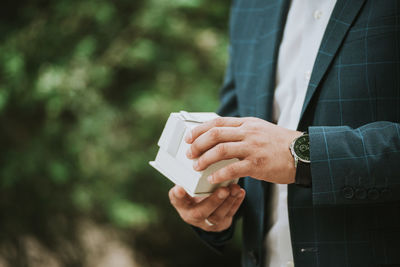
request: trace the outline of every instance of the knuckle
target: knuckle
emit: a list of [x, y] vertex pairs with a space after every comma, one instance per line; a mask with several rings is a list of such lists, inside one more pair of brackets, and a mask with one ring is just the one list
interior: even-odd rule
[[256, 147], [261, 147], [265, 144], [265, 140], [259, 140], [256, 138], [252, 138], [250, 141], [253, 146]]
[[249, 117], [249, 119], [248, 117], [249, 121], [253, 122], [257, 122], [261, 120], [260, 119], [256, 117]]
[[219, 155], [221, 157], [226, 156], [227, 153], [226, 144], [222, 143], [220, 145], [219, 143], [216, 147], [216, 149], [217, 155]]
[[253, 117], [245, 117], [244, 119], [243, 117], [244, 123], [244, 124], [248, 124], [252, 122], [253, 120], [254, 122], [253, 118], [254, 119]]
[[257, 127], [258, 123], [259, 125], [259, 120], [260, 119], [251, 117], [247, 119], [246, 122], [246, 126], [252, 129]]
[[219, 118], [214, 119], [214, 125], [217, 126], [222, 126], [224, 122], [224, 118], [223, 117], [219, 117]]
[[262, 157], [257, 157], [253, 159], [252, 160], [252, 165], [257, 168], [257, 167], [261, 167], [265, 166], [266, 160], [266, 158]]
[[221, 133], [220, 134], [220, 129], [216, 128], [214, 128], [210, 130], [210, 136], [212, 140], [219, 140], [219, 137]]
[[243, 125], [242, 125], [238, 127], [236, 131], [237, 131], [237, 132], [241, 137], [245, 137], [247, 133], [247, 130], [245, 126]]
[[230, 177], [232, 177], [236, 175], [237, 175], [238, 171], [237, 170], [234, 166], [227, 166], [225, 172], [226, 175]]

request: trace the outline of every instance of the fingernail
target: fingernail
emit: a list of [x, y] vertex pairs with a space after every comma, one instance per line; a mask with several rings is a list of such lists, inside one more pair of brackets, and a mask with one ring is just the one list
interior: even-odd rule
[[240, 190], [232, 190], [231, 195], [234, 197], [238, 197], [240, 193]]
[[214, 183], [213, 180], [213, 176], [211, 175], [207, 177], [207, 179], [209, 182], [209, 183], [213, 184]]
[[198, 170], [198, 161], [196, 160], [194, 161], [193, 162], [193, 168], [194, 170]]
[[190, 130], [186, 135], [185, 138], [186, 143], [190, 143], [192, 139], [192, 135]]
[[228, 192], [225, 190], [221, 190], [218, 194], [218, 196], [220, 199], [224, 199], [228, 196]]
[[192, 154], [191, 147], [189, 147], [186, 153], [187, 158], [190, 158], [188, 159], [192, 158]]

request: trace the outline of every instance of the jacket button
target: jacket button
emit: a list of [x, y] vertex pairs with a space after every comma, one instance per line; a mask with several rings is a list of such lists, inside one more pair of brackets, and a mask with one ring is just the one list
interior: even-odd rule
[[372, 200], [376, 200], [378, 199], [380, 195], [379, 191], [376, 188], [372, 188], [368, 190], [368, 199]]
[[354, 197], [354, 189], [350, 186], [345, 186], [342, 191], [343, 192], [343, 196], [347, 199], [353, 199]]
[[367, 190], [365, 188], [359, 187], [361, 188], [357, 188], [355, 191], [355, 198], [361, 200], [363, 200], [367, 198]]
[[250, 260], [254, 263], [252, 264], [257, 265], [259, 260], [258, 257], [257, 253], [254, 251], [249, 251], [248, 253]]

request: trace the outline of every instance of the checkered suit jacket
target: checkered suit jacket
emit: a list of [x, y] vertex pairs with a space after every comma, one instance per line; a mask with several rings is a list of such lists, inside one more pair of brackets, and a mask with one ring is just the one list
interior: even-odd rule
[[[288, 195], [289, 218], [295, 267], [388, 267], [400, 266], [400, 167], [400, 56], [400, 0], [337, 0], [318, 53], [306, 96], [298, 129], [310, 133], [312, 188], [303, 188], [289, 184]], [[220, 114], [224, 116], [254, 116], [267, 120], [271, 118], [277, 56], [289, 6], [289, 0], [236, 0], [232, 5], [230, 27], [230, 61], [222, 91]], [[263, 247], [268, 217], [268, 183], [245, 177], [241, 183], [248, 193], [239, 213], [243, 219], [243, 266], [263, 266], [265, 255]], [[212, 246], [218, 249], [231, 238], [234, 226], [225, 231], [217, 234], [198, 231], [201, 237]]]

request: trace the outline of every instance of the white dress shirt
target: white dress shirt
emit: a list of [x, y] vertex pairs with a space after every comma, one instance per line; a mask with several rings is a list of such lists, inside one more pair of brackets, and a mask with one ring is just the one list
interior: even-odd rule
[[[288, 129], [296, 130], [300, 119], [300, 115], [311, 74], [316, 56], [331, 14], [336, 3], [336, 0], [292, 0], [287, 19], [279, 51], [277, 67], [276, 83], [273, 106], [273, 120], [279, 125]], [[266, 245], [266, 267], [294, 267], [288, 218], [287, 195], [287, 185], [277, 185], [273, 184], [271, 192], [271, 220], [269, 224], [270, 227], [265, 239]]]

